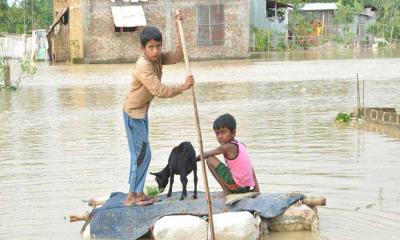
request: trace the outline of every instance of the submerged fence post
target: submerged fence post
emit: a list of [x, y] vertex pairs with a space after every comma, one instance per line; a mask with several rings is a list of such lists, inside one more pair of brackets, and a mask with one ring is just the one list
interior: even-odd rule
[[357, 118], [359, 117], [360, 107], [360, 94], [359, 81], [358, 72], [357, 75]]
[[362, 94], [363, 96], [362, 106], [364, 109], [365, 105], [365, 96], [364, 98], [365, 94], [365, 81], [363, 78], [362, 82], [363, 90]]
[[11, 87], [11, 80], [10, 67], [7, 63], [4, 67], [3, 65], [3, 72], [4, 76], [3, 74], [4, 80], [4, 87], [7, 88]]

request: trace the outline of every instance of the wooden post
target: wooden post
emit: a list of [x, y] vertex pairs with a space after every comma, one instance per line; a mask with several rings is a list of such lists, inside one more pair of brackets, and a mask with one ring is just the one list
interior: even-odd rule
[[324, 197], [305, 197], [302, 201], [302, 203], [311, 207], [320, 206], [326, 206], [326, 198]]
[[364, 109], [365, 105], [365, 96], [364, 98], [365, 94], [364, 96], [365, 90], [365, 81], [363, 78], [362, 83], [363, 88], [362, 93], [363, 97], [362, 106]]
[[390, 36], [390, 44], [394, 43], [393, 42], [393, 34], [394, 26], [392, 25]]
[[360, 107], [360, 90], [359, 83], [358, 72], [357, 75], [357, 118], [359, 117]]
[[[213, 222], [212, 207], [211, 200], [208, 183], [204, 156], [203, 151], [203, 145], [201, 132], [197, 107], [196, 99], [195, 95], [194, 86], [192, 88], [193, 105], [195, 116], [196, 126], [198, 138], [198, 142], [200, 147], [200, 154], [202, 170], [203, 181], [205, 188], [206, 198], [208, 209], [208, 213], [209, 223], [211, 235], [211, 240], [215, 240], [214, 226]], [[182, 21], [178, 20], [178, 25], [180, 36], [181, 43], [184, 56], [185, 63], [187, 75], [191, 74], [188, 55], [186, 45], [183, 28]]]
[[10, 88], [11, 86], [11, 80], [10, 67], [7, 63], [3, 68], [4, 74], [4, 84], [5, 88]]
[[76, 215], [71, 215], [69, 216], [70, 220], [70, 222], [85, 221], [89, 221], [90, 219], [90, 214], [86, 212], [87, 213]]

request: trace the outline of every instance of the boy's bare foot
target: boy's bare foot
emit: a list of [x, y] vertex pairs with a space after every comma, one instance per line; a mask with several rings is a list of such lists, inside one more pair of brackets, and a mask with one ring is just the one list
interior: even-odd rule
[[124, 205], [127, 206], [131, 206], [135, 205], [140, 206], [147, 206], [152, 204], [155, 202], [160, 201], [159, 199], [145, 195], [144, 193], [139, 193], [135, 194], [128, 194], [127, 198], [124, 201]]
[[129, 194], [128, 195], [124, 201], [124, 205], [126, 206], [130, 206], [134, 204], [137, 200], [136, 197], [132, 196]]
[[124, 200], [124, 205], [127, 206], [134, 206], [132, 205], [141, 206], [147, 206], [152, 204], [156, 201], [152, 200], [143, 200], [138, 197], [133, 199], [128, 199], [128, 198]]

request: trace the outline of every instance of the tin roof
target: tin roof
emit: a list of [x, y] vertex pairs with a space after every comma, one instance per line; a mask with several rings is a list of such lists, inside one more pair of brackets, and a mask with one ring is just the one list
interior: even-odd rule
[[147, 23], [144, 12], [142, 6], [114, 6], [110, 9], [112, 10], [112, 14], [114, 21], [116, 27], [128, 27], [145, 26], [148, 24]]
[[330, 10], [336, 10], [337, 8], [336, 3], [306, 3], [308, 4], [304, 4], [304, 6], [299, 10], [308, 11], [313, 11]]
[[62, 17], [66, 14], [68, 13], [69, 9], [69, 7], [65, 7], [65, 8], [60, 9], [57, 14], [52, 24], [49, 28], [46, 34], [47, 35], [52, 32], [56, 25], [60, 22]]

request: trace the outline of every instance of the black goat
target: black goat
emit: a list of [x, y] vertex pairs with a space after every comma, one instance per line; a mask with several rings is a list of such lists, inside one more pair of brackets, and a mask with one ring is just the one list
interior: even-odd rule
[[167, 165], [164, 169], [157, 173], [149, 173], [157, 177], [155, 179], [158, 185], [159, 191], [163, 192], [168, 183], [168, 179], [170, 179], [170, 184], [168, 193], [166, 197], [170, 197], [172, 193], [172, 188], [174, 180], [174, 174], [180, 175], [181, 180], [183, 188], [182, 194], [180, 200], [182, 200], [187, 196], [187, 192], [186, 188], [188, 180], [186, 176], [193, 171], [194, 177], [194, 193], [193, 198], [196, 199], [197, 197], [197, 182], [198, 180], [197, 173], [196, 154], [191, 142], [183, 142], [176, 147], [174, 147], [170, 154]]

